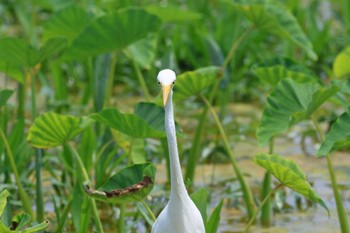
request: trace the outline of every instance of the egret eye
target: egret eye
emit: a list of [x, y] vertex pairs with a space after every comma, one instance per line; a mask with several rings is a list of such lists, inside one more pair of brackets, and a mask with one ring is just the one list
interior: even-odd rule
[[172, 84], [174, 85], [175, 84], [175, 80]]
[[157, 81], [158, 85], [162, 84], [158, 81], [158, 83]]

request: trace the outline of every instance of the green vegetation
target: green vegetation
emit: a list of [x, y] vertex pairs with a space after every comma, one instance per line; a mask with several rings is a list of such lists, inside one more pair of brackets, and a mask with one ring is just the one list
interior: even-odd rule
[[[97, 0], [93, 1], [19, 0], [4, 0], [0, 5], [0, 232], [116, 232], [136, 232], [140, 229], [149, 232], [159, 212], [166, 205], [169, 188], [169, 162], [164, 123], [164, 114], [156, 78], [161, 69], [170, 68], [178, 73], [174, 91], [176, 129], [179, 142], [180, 159], [187, 188], [202, 215], [207, 233], [216, 233], [220, 226], [220, 218], [223, 209], [238, 209], [242, 214], [246, 233], [253, 223], [271, 226], [276, 197], [287, 187], [326, 209], [325, 214], [332, 214], [331, 208], [322, 195], [317, 194], [296, 162], [282, 158], [294, 151], [277, 155], [276, 145], [298, 126], [302, 137], [312, 137], [315, 161], [326, 161], [340, 228], [342, 233], [349, 233], [349, 218], [337, 178], [337, 171], [333, 164], [333, 153], [340, 150], [347, 152], [350, 143], [350, 4], [348, 0], [331, 1], [271, 0], [163, 1], [137, 1]], [[232, 165], [232, 179], [225, 182], [236, 186], [235, 190], [205, 184], [197, 185], [198, 167], [208, 163], [214, 166], [220, 162]], [[254, 182], [259, 184], [258, 192], [253, 186], [249, 171], [242, 166], [236, 153], [238, 142], [250, 140], [261, 153], [249, 155], [253, 167], [265, 169], [265, 175]], [[253, 105], [261, 114], [246, 125], [240, 125], [230, 107], [238, 103]], [[224, 189], [223, 193], [215, 196], [213, 189]]]

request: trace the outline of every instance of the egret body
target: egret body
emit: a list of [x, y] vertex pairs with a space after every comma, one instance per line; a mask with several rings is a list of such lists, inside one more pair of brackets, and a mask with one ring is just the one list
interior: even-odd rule
[[199, 211], [189, 196], [185, 187], [183, 180], [179, 158], [176, 137], [172, 99], [172, 88], [175, 83], [176, 77], [175, 72], [168, 69], [166, 69], [159, 72], [157, 79], [162, 89], [163, 99], [163, 104], [165, 108], [165, 126], [168, 143], [170, 162], [171, 190], [170, 198], [168, 203], [158, 217], [152, 228], [152, 233], [205, 233], [205, 229], [202, 217]]

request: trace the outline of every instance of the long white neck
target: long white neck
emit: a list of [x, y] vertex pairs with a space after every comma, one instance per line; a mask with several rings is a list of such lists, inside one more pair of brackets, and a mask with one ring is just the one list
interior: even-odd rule
[[175, 124], [174, 119], [174, 114], [172, 102], [172, 90], [165, 108], [165, 127], [167, 136], [169, 152], [170, 160], [170, 165], [171, 187], [171, 195], [170, 200], [176, 195], [180, 196], [187, 195], [187, 193], [183, 180], [179, 158], [178, 151], [176, 136]]

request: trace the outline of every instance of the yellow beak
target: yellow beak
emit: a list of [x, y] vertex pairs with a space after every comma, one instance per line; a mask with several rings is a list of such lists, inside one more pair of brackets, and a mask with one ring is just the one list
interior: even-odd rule
[[168, 84], [170, 85], [161, 85], [162, 91], [163, 102], [163, 106], [165, 107], [168, 101], [168, 97], [169, 98], [172, 87], [172, 84]]

